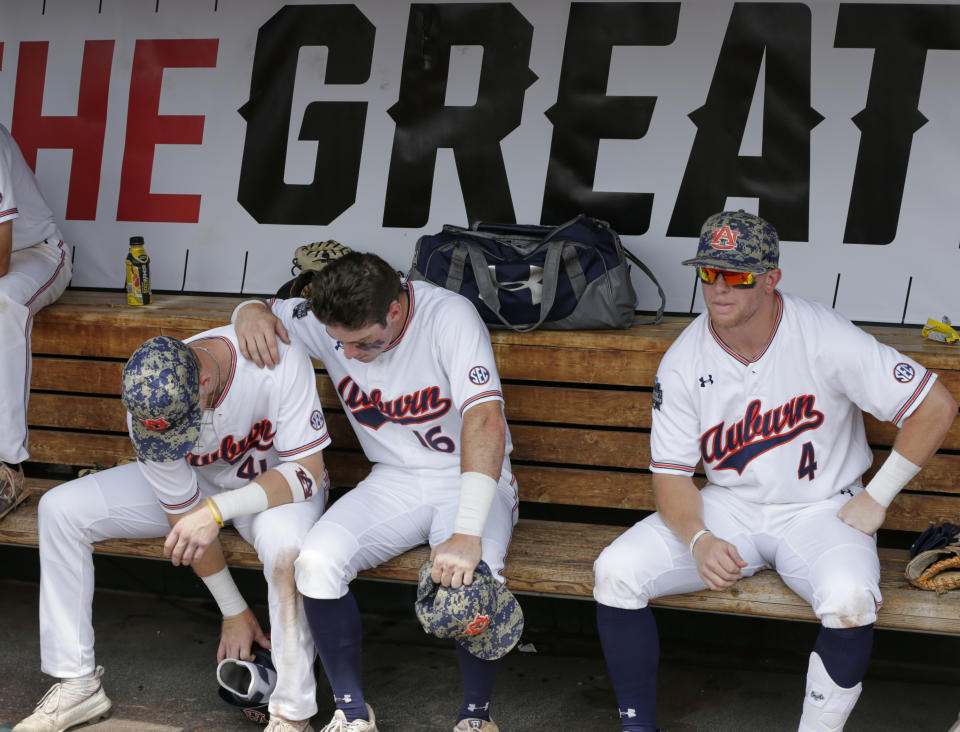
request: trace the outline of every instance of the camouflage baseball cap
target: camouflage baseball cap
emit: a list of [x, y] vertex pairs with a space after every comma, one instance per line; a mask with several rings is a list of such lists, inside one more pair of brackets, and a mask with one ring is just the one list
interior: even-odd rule
[[441, 638], [451, 638], [473, 655], [484, 660], [494, 660], [505, 656], [519, 641], [523, 628], [523, 614], [518, 602], [505, 585], [494, 578], [487, 564], [481, 561], [475, 570], [472, 584], [453, 589], [433, 582], [430, 576], [433, 563], [429, 560], [420, 569], [415, 613], [425, 631]]
[[202, 409], [199, 403], [199, 362], [187, 344], [168, 336], [157, 336], [143, 343], [131, 356], [124, 367], [122, 382], [122, 402], [132, 416], [132, 429], [131, 436], [138, 458], [159, 462], [170, 462], [186, 457], [199, 437]]
[[777, 268], [779, 256], [779, 242], [776, 230], [765, 220], [741, 209], [737, 211], [726, 211], [712, 215], [703, 223], [696, 257], [683, 261], [683, 265], [710, 267], [729, 271], [757, 273]]

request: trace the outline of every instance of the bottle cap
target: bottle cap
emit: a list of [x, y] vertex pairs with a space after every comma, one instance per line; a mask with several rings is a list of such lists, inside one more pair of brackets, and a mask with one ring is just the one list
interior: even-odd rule
[[130, 246], [144, 246], [144, 236], [131, 236], [130, 239]]

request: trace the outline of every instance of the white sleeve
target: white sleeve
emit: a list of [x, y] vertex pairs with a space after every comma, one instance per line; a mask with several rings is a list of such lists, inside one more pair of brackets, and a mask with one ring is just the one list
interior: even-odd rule
[[5, 130], [0, 130], [0, 224], [19, 216], [16, 199], [16, 193], [13, 188], [12, 169], [12, 152], [4, 134]]
[[277, 425], [274, 445], [282, 460], [292, 460], [312, 454], [329, 446], [331, 441], [316, 388], [316, 378], [311, 360], [300, 346], [295, 343], [288, 347], [280, 366], [281, 371], [279, 382], [285, 386], [277, 391]]
[[191, 509], [200, 502], [199, 486], [194, 471], [183, 459], [167, 463], [148, 461], [140, 461], [141, 471], [154, 492], [163, 509], [169, 514], [181, 514]]
[[696, 405], [689, 391], [684, 385], [686, 381], [679, 370], [672, 365], [684, 360], [675, 353], [668, 352], [662, 360], [657, 373], [652, 399], [652, 424], [650, 440], [651, 457], [650, 470], [654, 472], [677, 475], [692, 475], [701, 457], [698, 437], [701, 433], [699, 416]]
[[444, 309], [444, 319], [438, 328], [436, 341], [440, 362], [448, 378], [454, 403], [462, 416], [470, 407], [483, 402], [495, 400], [503, 401], [502, 388], [494, 357], [489, 331], [472, 304], [466, 298], [456, 297], [449, 300]]

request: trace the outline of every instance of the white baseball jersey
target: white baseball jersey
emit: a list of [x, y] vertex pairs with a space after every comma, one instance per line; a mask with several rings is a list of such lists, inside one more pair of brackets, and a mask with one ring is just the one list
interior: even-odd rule
[[315, 374], [310, 359], [299, 346], [279, 343], [280, 361], [274, 369], [261, 369], [239, 354], [234, 327], [230, 325], [209, 330], [188, 339], [188, 343], [207, 338], [218, 338], [228, 345], [231, 354], [230, 363], [221, 363], [223, 391], [213, 409], [205, 411], [200, 437], [193, 451], [186, 458], [168, 463], [145, 461], [141, 467], [165, 511], [176, 514], [190, 510], [201, 500], [197, 474], [209, 484], [225, 490], [239, 488], [282, 461], [295, 460], [322, 450], [331, 443], [316, 388]]
[[[459, 476], [460, 466], [462, 415], [473, 405], [503, 398], [488, 330], [468, 299], [424, 281], [408, 282], [409, 310], [406, 325], [394, 341], [369, 364], [345, 358], [342, 348], [310, 311], [308, 302], [299, 298], [275, 302], [271, 305], [292, 338], [304, 344], [310, 355], [323, 361], [366, 456], [373, 462], [408, 469], [440, 471]], [[513, 445], [507, 432], [504, 471], [509, 471], [508, 457]]]
[[736, 491], [743, 499], [763, 503], [803, 503], [824, 500], [858, 484], [873, 458], [866, 439], [861, 410], [900, 426], [926, 395], [937, 376], [904, 355], [880, 342], [829, 308], [791, 295], [778, 293], [778, 313], [773, 335], [761, 353], [750, 362], [727, 347], [711, 327], [708, 313], [703, 313], [684, 330], [661, 360], [654, 392], [650, 470], [663, 474], [691, 475], [701, 459], [709, 482]]
[[19, 148], [6, 128], [0, 124], [0, 223], [13, 219], [13, 251], [31, 246], [48, 238], [61, 238], [51, 210], [42, 196], [33, 173], [27, 165]]

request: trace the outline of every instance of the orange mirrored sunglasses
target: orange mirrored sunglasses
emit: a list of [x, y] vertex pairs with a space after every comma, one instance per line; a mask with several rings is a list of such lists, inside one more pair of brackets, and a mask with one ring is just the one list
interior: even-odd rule
[[747, 272], [735, 272], [706, 267], [697, 266], [697, 270], [699, 279], [706, 284], [713, 284], [716, 280], [717, 276], [721, 275], [729, 287], [733, 288], [748, 289], [754, 287], [757, 281], [755, 273]]

